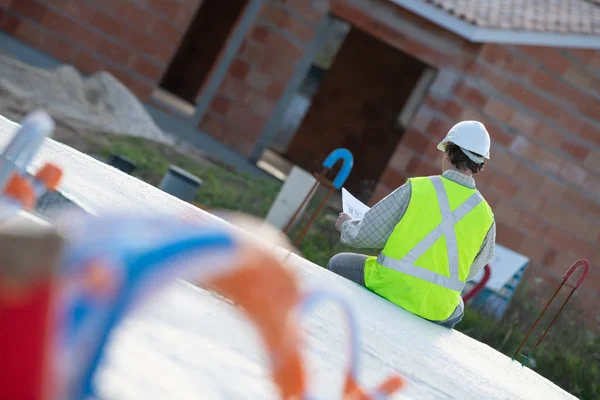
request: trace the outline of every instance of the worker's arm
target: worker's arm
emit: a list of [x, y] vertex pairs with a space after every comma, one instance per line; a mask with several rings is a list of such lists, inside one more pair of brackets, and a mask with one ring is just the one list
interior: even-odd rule
[[474, 279], [482, 268], [487, 264], [493, 260], [495, 252], [496, 232], [496, 226], [494, 222], [490, 228], [482, 245], [480, 250], [471, 267], [467, 279], [467, 281]]
[[393, 230], [403, 216], [408, 206], [411, 195], [411, 187], [409, 181], [380, 201], [365, 213], [363, 220], [349, 220], [342, 223], [340, 228], [341, 234], [341, 242], [352, 247], [359, 248], [371, 248], [382, 249]]

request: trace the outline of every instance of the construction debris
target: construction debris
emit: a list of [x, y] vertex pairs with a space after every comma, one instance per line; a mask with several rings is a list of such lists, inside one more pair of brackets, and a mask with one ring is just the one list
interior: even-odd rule
[[139, 137], [170, 144], [174, 141], [156, 125], [144, 107], [126, 87], [108, 72], [100, 72], [84, 78], [73, 66], [64, 65], [52, 70], [36, 68], [4, 55], [0, 55], [0, 90], [10, 93], [12, 97], [32, 103], [37, 107], [42, 107], [54, 117], [75, 126], [82, 126], [89, 130]]

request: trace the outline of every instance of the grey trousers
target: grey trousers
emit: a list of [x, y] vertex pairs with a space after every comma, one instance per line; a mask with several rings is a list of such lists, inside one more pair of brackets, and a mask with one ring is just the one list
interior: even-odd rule
[[[327, 265], [327, 269], [366, 288], [364, 277], [364, 268], [365, 262], [368, 256], [354, 253], [339, 253], [331, 258]], [[461, 297], [460, 303], [456, 308], [451, 316], [446, 321], [431, 321], [437, 324], [447, 327], [451, 329], [462, 320], [464, 313], [464, 304]]]

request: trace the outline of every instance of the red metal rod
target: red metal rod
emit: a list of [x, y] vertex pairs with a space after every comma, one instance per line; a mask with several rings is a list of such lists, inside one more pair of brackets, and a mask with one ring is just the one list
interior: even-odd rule
[[484, 268], [484, 275], [482, 279], [467, 293], [463, 297], [463, 302], [466, 303], [482, 291], [489, 280], [491, 276], [491, 268], [488, 263]]
[[[581, 286], [587, 275], [589, 268], [589, 260], [581, 259], [572, 264], [572, 265], [563, 276], [561, 283], [554, 293], [553, 295], [537, 318], [521, 343], [513, 356], [514, 359], [519, 354], [522, 348], [541, 318], [555, 298], [562, 287], [566, 284], [572, 289], [565, 301], [563, 303], [558, 311], [553, 318], [549, 325], [544, 331], [539, 339], [533, 348], [531, 352], [536, 350], [550, 329], [556, 321], [566, 305], [576, 290]], [[583, 271], [574, 286], [567, 284], [567, 282], [571, 276], [580, 266], [583, 267]]]
[[538, 316], [534, 323], [529, 330], [521, 343], [517, 349], [513, 357], [516, 357], [520, 352], [523, 346], [533, 331], [548, 308], [549, 306], [557, 295], [560, 290], [563, 286], [564, 285], [564, 281], [563, 281], [556, 290], [551, 298], [547, 303], [543, 310]]
[[312, 215], [309, 221], [301, 232], [298, 236], [294, 242], [294, 246], [298, 246], [316, 219], [318, 215], [324, 207], [332, 193], [333, 189], [331, 187], [319, 205], [317, 209]]

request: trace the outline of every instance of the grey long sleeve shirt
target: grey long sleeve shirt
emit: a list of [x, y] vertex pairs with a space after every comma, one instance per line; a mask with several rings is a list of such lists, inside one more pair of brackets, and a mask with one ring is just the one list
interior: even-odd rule
[[[394, 228], [403, 217], [409, 204], [412, 192], [410, 182], [407, 182], [387, 196], [366, 212], [362, 220], [351, 220], [344, 222], [341, 226], [341, 242], [354, 248], [368, 248], [383, 249]], [[474, 279], [482, 268], [493, 259], [496, 237], [496, 226], [494, 222], [488, 232], [479, 252], [471, 266], [467, 281]], [[476, 189], [475, 181], [472, 177], [453, 170], [447, 170], [442, 175], [443, 177], [470, 188]]]

